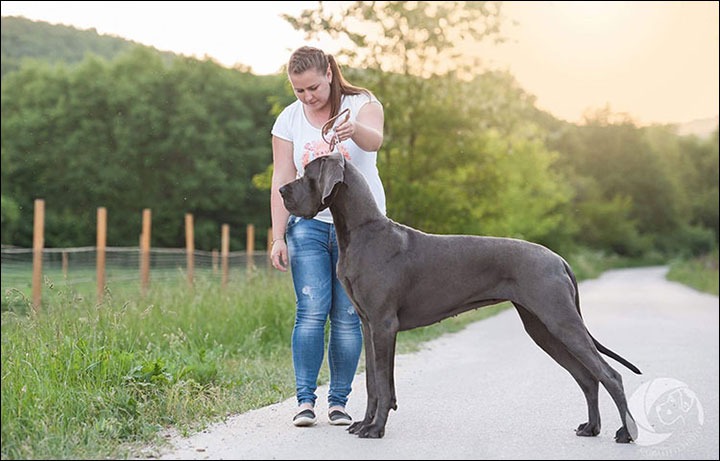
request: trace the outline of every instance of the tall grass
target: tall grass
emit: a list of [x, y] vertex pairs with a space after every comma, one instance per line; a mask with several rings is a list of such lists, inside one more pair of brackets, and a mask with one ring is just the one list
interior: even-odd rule
[[257, 273], [247, 278], [241, 277], [222, 291], [217, 282], [199, 280], [193, 290], [182, 284], [152, 288], [145, 297], [108, 292], [103, 304], [95, 305], [94, 298], [55, 285], [40, 313], [31, 316], [4, 311], [2, 322], [2, 459], [48, 458], [56, 459], [114, 457], [118, 446], [124, 442], [149, 441], [160, 427], [170, 426], [192, 430], [212, 419], [272, 403], [291, 395], [294, 387], [289, 348], [290, 333], [294, 319], [294, 297], [288, 277]]
[[701, 257], [690, 260], [676, 260], [671, 263], [667, 278], [671, 280], [679, 282], [692, 287], [698, 290], [716, 295], [719, 295], [720, 275], [718, 265], [719, 253], [717, 248], [711, 253]]

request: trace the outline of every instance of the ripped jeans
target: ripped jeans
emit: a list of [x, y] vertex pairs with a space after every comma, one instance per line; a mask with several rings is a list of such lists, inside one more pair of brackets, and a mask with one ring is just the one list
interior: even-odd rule
[[334, 225], [313, 219], [304, 219], [290, 215], [286, 235], [291, 271], [296, 297], [296, 318], [292, 336], [292, 353], [296, 382], [296, 393], [298, 404], [307, 402], [315, 404], [318, 375], [324, 358], [325, 342], [325, 326], [329, 317], [330, 322], [328, 348], [328, 360], [330, 375], [328, 406], [346, 406], [362, 349], [362, 334], [360, 321], [352, 303], [337, 277], [338, 248]]

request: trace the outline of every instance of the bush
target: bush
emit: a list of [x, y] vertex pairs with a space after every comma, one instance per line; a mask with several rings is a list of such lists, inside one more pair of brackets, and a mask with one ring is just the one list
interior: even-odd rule
[[656, 248], [665, 254], [686, 258], [691, 258], [706, 255], [719, 245], [715, 234], [713, 230], [703, 227], [698, 226], [684, 225], [671, 234], [658, 236], [656, 239]]

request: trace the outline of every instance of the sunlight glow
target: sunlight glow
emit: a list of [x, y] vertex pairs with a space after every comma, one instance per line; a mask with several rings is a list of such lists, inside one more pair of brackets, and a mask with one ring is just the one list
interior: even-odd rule
[[[683, 122], [717, 116], [719, 92], [718, 2], [683, 1], [512, 1], [502, 4], [506, 18], [519, 22], [518, 26], [505, 28], [510, 42], [500, 45], [476, 45], [467, 51], [468, 59], [480, 59], [487, 67], [506, 70], [514, 75], [523, 89], [536, 96], [538, 106], [565, 120], [580, 121], [585, 111], [609, 106], [612, 111], [631, 114], [639, 124]], [[303, 10], [318, 7], [315, 1], [232, 2], [212, 1], [199, 2], [111, 1], [2, 1], [2, 14], [74, 26], [81, 29], [96, 29], [98, 33], [115, 35], [163, 50], [199, 58], [210, 57], [229, 68], [239, 63], [250, 66], [258, 74], [276, 73], [284, 65], [292, 50], [304, 44], [318, 46], [333, 54], [343, 43], [330, 38], [306, 43], [303, 32], [295, 31], [279, 14], [284, 13], [296, 16]], [[347, 2], [326, 2], [326, 8], [335, 8]]]

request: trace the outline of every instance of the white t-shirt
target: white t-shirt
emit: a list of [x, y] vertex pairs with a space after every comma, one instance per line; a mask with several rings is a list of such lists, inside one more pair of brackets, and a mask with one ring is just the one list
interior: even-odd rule
[[[293, 156], [296, 169], [299, 177], [303, 175], [305, 166], [314, 159], [321, 156], [330, 154], [329, 145], [322, 138], [320, 128], [316, 128], [310, 123], [305, 115], [302, 102], [297, 100], [285, 108], [277, 118], [271, 131], [272, 135], [293, 143]], [[351, 138], [336, 145], [335, 149], [344, 155], [345, 159], [351, 161], [365, 177], [381, 212], [386, 215], [386, 207], [384, 190], [377, 167], [377, 152], [363, 151]], [[351, 120], [355, 120], [358, 113], [363, 106], [369, 103], [381, 103], [373, 96], [363, 93], [356, 95], [344, 95], [341, 100], [341, 111], [349, 107]], [[333, 223], [332, 216], [329, 209], [325, 209], [314, 218], [324, 222]], [[337, 124], [345, 117], [341, 117]]]

